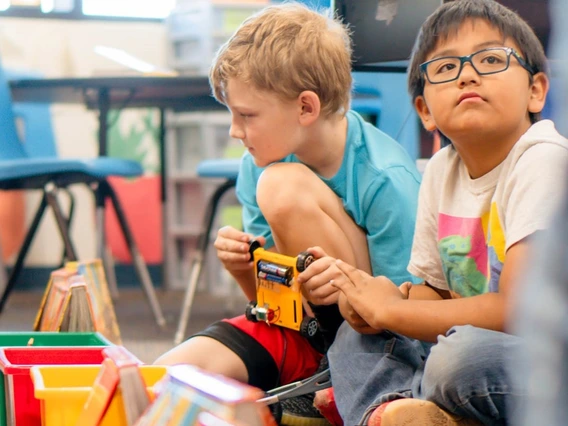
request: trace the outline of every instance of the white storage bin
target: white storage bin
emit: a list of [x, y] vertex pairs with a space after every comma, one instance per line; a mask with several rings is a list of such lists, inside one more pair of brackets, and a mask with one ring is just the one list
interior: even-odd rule
[[234, 32], [245, 19], [267, 5], [269, 1], [239, 2], [214, 2], [203, 0], [195, 0], [190, 2], [183, 2], [174, 9], [166, 20], [167, 33], [170, 41], [169, 56], [170, 66], [184, 74], [207, 74], [215, 53], [218, 49]]

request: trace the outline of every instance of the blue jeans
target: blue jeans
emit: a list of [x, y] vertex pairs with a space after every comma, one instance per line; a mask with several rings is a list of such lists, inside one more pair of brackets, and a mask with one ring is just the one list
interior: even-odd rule
[[446, 336], [439, 336], [437, 344], [429, 344], [389, 332], [385, 332], [378, 335], [360, 335], [344, 322], [337, 334], [335, 341], [328, 354], [336, 403], [345, 425], [365, 425], [375, 408], [385, 402], [406, 397], [417, 398], [432, 401], [444, 409], [459, 416], [474, 418], [488, 425], [506, 424], [507, 407], [520, 392], [508, 378], [506, 371], [515, 352], [521, 350], [522, 342], [520, 338], [508, 334], [467, 326], [459, 326], [451, 328]]

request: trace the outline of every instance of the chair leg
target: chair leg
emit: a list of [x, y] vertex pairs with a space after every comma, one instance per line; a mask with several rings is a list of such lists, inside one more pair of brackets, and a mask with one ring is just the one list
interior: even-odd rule
[[217, 188], [210, 200], [206, 208], [202, 228], [202, 232], [199, 237], [196, 252], [192, 264], [191, 272], [188, 286], [186, 290], [176, 333], [174, 337], [174, 344], [179, 344], [183, 340], [190, 315], [196, 289], [199, 281], [206, 256], [209, 243], [209, 238], [221, 197], [230, 189], [236, 185], [236, 180], [227, 180], [224, 184]]
[[2, 313], [8, 299], [15, 286], [17, 280], [22, 269], [24, 261], [40, 223], [47, 206], [47, 197], [45, 192], [44, 192], [38, 208], [23, 242], [11, 272], [6, 286], [2, 293], [0, 300], [0, 313]]
[[[67, 217], [67, 228], [71, 230], [71, 225], [73, 216], [75, 209], [75, 199], [73, 195], [69, 189], [67, 188], [60, 188], [60, 191], [62, 191], [66, 193], [69, 198], [70, 205], [69, 210]], [[64, 247], [62, 254], [61, 260], [60, 267], [63, 267], [65, 263], [66, 253], [65, 249]]]
[[98, 186], [104, 191], [104, 194], [109, 196], [112, 202], [116, 212], [118, 220], [127, 244], [129, 248], [135, 269], [139, 279], [143, 287], [156, 320], [157, 324], [161, 327], [165, 327], [166, 323], [160, 306], [146, 265], [139, 251], [127, 222], [123, 209], [113, 189], [106, 181], [101, 181]]
[[102, 259], [103, 263], [103, 267], [105, 271], [107, 279], [109, 290], [112, 300], [118, 300], [119, 296], [119, 292], [117, 283], [114, 258], [111, 251], [109, 246], [105, 244], [103, 251], [103, 255]]
[[96, 202], [95, 218], [96, 224], [96, 245], [97, 257], [101, 259], [107, 281], [110, 294], [112, 300], [117, 300], [119, 295], [114, 264], [106, 239], [106, 228], [105, 224], [106, 220], [105, 215], [105, 206], [106, 194], [103, 187], [99, 184], [94, 191]]
[[57, 199], [57, 188], [53, 183], [49, 183], [45, 186], [44, 191], [47, 202], [53, 211], [60, 234], [63, 240], [67, 261], [74, 261], [78, 259], [75, 249], [69, 234], [68, 219], [64, 216], [63, 211]]

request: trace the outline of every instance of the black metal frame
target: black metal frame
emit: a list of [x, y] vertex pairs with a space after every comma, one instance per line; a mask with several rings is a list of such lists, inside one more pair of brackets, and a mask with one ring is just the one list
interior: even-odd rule
[[[0, 312], [1, 314], [11, 293], [14, 289], [18, 278], [23, 268], [24, 262], [32, 242], [37, 232], [39, 225], [47, 207], [51, 207], [55, 217], [59, 232], [64, 243], [66, 261], [72, 261], [78, 259], [76, 250], [70, 237], [69, 227], [70, 221], [69, 217], [65, 216], [57, 198], [58, 187], [52, 181], [44, 185], [42, 198], [11, 271], [7, 284], [0, 298]], [[165, 321], [151, 282], [147, 268], [136, 244], [131, 230], [127, 222], [123, 208], [116, 194], [110, 184], [105, 180], [95, 181], [96, 188], [92, 188], [98, 207], [109, 197], [113, 205], [125, 240], [131, 254], [138, 278], [147, 295], [148, 301], [159, 326], [164, 327]]]

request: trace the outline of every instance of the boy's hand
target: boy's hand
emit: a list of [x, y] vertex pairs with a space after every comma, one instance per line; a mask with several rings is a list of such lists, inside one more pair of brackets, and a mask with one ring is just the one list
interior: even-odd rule
[[333, 280], [330, 284], [338, 289], [346, 296], [347, 300], [352, 307], [372, 328], [379, 329], [383, 328], [380, 317], [385, 311], [385, 307], [404, 299], [408, 298], [394, 283], [384, 276], [373, 277], [337, 259], [336, 265], [344, 274], [346, 279]]
[[[354, 330], [361, 334], [377, 334], [383, 331], [382, 329], [376, 329], [370, 326], [351, 306], [347, 300], [347, 298], [343, 292], [340, 292], [338, 300], [338, 306], [343, 318], [349, 323]], [[410, 282], [405, 282], [398, 287], [405, 300], [409, 298], [410, 289], [414, 283]]]
[[313, 305], [329, 305], [337, 303], [340, 292], [334, 287], [330, 285], [330, 281], [340, 279], [343, 275], [336, 264], [336, 259], [329, 256], [319, 247], [313, 247], [306, 250], [317, 259], [310, 264], [306, 270], [298, 275], [297, 280], [302, 286], [304, 295]]
[[403, 296], [403, 299], [409, 299], [410, 295], [410, 289], [412, 288], [413, 284], [412, 282], [404, 282], [398, 287]]
[[361, 334], [379, 334], [382, 330], [372, 328], [351, 306], [347, 300], [346, 295], [339, 291], [338, 306], [341, 314], [343, 318], [347, 321], [354, 330]]
[[264, 237], [255, 237], [229, 226], [219, 229], [214, 245], [217, 250], [217, 256], [229, 272], [236, 272], [249, 270], [253, 268], [253, 263], [249, 251], [249, 240], [256, 239], [263, 247], [266, 241]]

